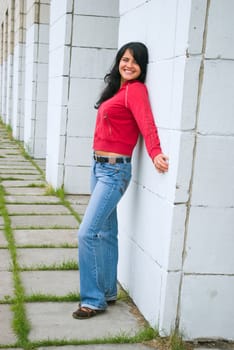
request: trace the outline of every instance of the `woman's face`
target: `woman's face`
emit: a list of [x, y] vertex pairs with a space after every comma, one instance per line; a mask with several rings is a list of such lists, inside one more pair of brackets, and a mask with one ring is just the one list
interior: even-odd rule
[[121, 76], [121, 86], [124, 82], [136, 79], [140, 76], [141, 72], [141, 68], [140, 67], [134, 58], [129, 49], [127, 49], [121, 58], [119, 64], [119, 72]]

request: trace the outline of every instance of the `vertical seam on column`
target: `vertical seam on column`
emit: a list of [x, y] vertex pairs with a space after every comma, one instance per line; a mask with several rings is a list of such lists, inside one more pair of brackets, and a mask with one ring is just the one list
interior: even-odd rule
[[181, 299], [181, 295], [184, 273], [184, 265], [186, 254], [186, 247], [188, 231], [188, 227], [190, 215], [191, 202], [192, 190], [193, 186], [194, 172], [195, 162], [197, 150], [197, 131], [200, 108], [201, 93], [203, 84], [204, 74], [204, 68], [205, 52], [207, 40], [207, 32], [208, 20], [210, 5], [211, 0], [207, 0], [206, 12], [204, 28], [203, 37], [202, 54], [202, 58], [199, 72], [198, 93], [197, 98], [196, 115], [194, 131], [194, 145], [193, 149], [192, 168], [190, 181], [189, 186], [189, 192], [187, 204], [185, 223], [184, 238], [182, 255], [181, 274], [180, 278], [178, 298], [176, 316], [175, 325], [175, 329], [179, 331], [180, 319]]
[[[39, 51], [40, 41], [39, 43], [40, 35], [39, 36], [40, 28], [40, 2], [39, 0], [38, 7], [38, 14], [37, 23], [35, 23], [35, 19], [33, 24], [34, 26], [36, 25], [38, 26], [37, 35], [37, 45], [36, 64], [36, 69], [35, 78], [36, 76], [35, 83], [35, 96], [33, 96], [35, 99], [34, 103], [35, 103], [34, 113], [33, 122], [33, 148], [31, 151], [34, 158], [35, 156], [34, 151], [35, 153], [36, 134], [36, 127], [37, 117], [36, 119], [37, 111], [37, 103], [38, 81], [38, 74], [39, 56]], [[32, 63], [35, 64], [35, 62]], [[35, 10], [36, 12], [36, 7]], [[34, 4], [35, 6], [35, 3]]]
[[[66, 170], [65, 167], [65, 163], [67, 144], [67, 134], [68, 116], [68, 109], [70, 94], [71, 73], [71, 68], [72, 50], [73, 32], [74, 13], [74, 0], [72, 2], [71, 27], [70, 40], [70, 50], [69, 61], [68, 78], [68, 82], [67, 101], [66, 114], [65, 133], [65, 141], [64, 148], [63, 165], [63, 169], [62, 184], [64, 185], [65, 178], [65, 174]], [[67, 11], [66, 14], [67, 16]]]

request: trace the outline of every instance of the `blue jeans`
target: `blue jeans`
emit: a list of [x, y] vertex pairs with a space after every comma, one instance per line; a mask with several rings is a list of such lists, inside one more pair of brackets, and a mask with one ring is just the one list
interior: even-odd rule
[[81, 306], [85, 306], [94, 309], [106, 309], [108, 300], [115, 300], [117, 296], [117, 277], [118, 245], [117, 204], [127, 188], [131, 177], [131, 163], [120, 163], [116, 164], [102, 163], [94, 161], [92, 166], [91, 183], [91, 196], [85, 214], [78, 232], [79, 252], [80, 288]]

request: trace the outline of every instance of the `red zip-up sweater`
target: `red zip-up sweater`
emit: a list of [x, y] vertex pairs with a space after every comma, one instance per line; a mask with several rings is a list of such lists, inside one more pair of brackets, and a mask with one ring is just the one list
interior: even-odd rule
[[136, 80], [125, 82], [113, 97], [105, 101], [99, 106], [94, 136], [93, 149], [97, 151], [103, 151], [116, 153], [131, 156], [138, 139], [139, 133], [141, 133], [144, 139], [148, 153], [152, 160], [153, 160], [156, 155], [162, 153], [156, 125], [155, 124], [149, 100], [147, 88], [144, 84]]

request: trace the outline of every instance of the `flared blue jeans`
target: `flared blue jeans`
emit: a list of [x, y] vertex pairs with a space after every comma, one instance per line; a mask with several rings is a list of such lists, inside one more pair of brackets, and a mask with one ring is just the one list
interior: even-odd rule
[[92, 166], [91, 175], [91, 195], [90, 200], [80, 227], [78, 231], [79, 264], [80, 276], [80, 288], [81, 306], [85, 306], [94, 309], [105, 309], [107, 306], [107, 301], [115, 300], [117, 296], [117, 274], [118, 252], [118, 234], [117, 211], [117, 204], [126, 190], [131, 178], [131, 163], [119, 163], [115, 164], [101, 163], [94, 161]]

